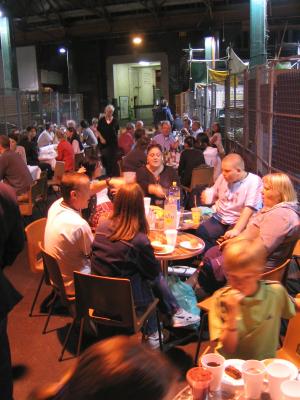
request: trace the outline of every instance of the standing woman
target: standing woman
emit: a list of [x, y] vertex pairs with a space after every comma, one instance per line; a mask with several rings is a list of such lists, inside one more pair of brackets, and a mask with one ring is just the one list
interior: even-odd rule
[[113, 115], [114, 109], [113, 105], [107, 105], [105, 108], [103, 117], [99, 119], [98, 130], [104, 139], [106, 144], [102, 144], [102, 161], [104, 166], [106, 170], [106, 174], [109, 176], [117, 175], [116, 166], [118, 146], [118, 136], [119, 124], [117, 120]]

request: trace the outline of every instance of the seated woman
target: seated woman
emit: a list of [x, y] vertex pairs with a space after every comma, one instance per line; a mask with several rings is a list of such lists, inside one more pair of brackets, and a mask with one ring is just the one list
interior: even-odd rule
[[[160, 266], [154, 255], [153, 249], [147, 236], [149, 229], [145, 214], [143, 193], [138, 183], [131, 183], [120, 187], [114, 199], [112, 216], [108, 219], [101, 221], [97, 228], [95, 238], [92, 246], [91, 269], [92, 273], [103, 276], [120, 277], [130, 279], [132, 286], [134, 300], [137, 311], [143, 311], [153, 299], [152, 290], [155, 296], [160, 299], [159, 307], [163, 313], [172, 318], [173, 327], [181, 327], [190, 325], [198, 322], [200, 318], [180, 308], [177, 301], [170, 290], [160, 271]], [[146, 329], [148, 343], [155, 348], [159, 345], [158, 339], [157, 322], [154, 314], [149, 320]]]
[[[143, 135], [137, 140], [136, 140], [134, 148], [125, 156], [123, 158], [123, 170], [124, 172], [131, 171], [135, 172], [141, 167], [146, 165], [147, 159], [146, 154], [146, 150], [150, 142], [150, 140], [147, 136]], [[135, 134], [135, 136], [138, 131], [145, 131], [143, 130], [137, 130]]]
[[84, 150], [84, 148], [79, 136], [75, 128], [71, 127], [68, 127], [66, 131], [66, 135], [68, 139], [68, 142], [71, 143], [72, 146], [74, 151], [74, 154], [78, 154], [83, 152]]
[[[266, 270], [271, 269], [282, 264], [285, 260], [291, 256], [295, 244], [300, 238], [300, 209], [297, 200], [297, 196], [290, 178], [285, 173], [273, 173], [263, 177], [263, 199], [264, 207], [258, 212], [252, 216], [246, 228], [236, 239], [260, 239], [267, 252]], [[203, 262], [204, 264], [199, 273], [198, 280], [200, 285], [207, 293], [211, 293], [225, 284], [226, 280], [223, 268], [223, 257], [219, 246], [214, 246], [206, 252]], [[231, 239], [222, 243], [221, 247], [232, 240]]]
[[150, 349], [131, 338], [124, 336], [116, 336], [91, 345], [79, 358], [75, 367], [64, 375], [60, 383], [36, 390], [29, 396], [29, 400], [114, 400], [118, 399], [127, 400], [166, 400], [174, 397], [176, 390], [177, 372], [163, 355]]
[[137, 170], [137, 175], [136, 177], [137, 181], [144, 191], [144, 195], [151, 198], [151, 204], [159, 206], [163, 206], [166, 195], [167, 190], [171, 187], [173, 182], [176, 182], [179, 186], [179, 178], [177, 172], [174, 168], [164, 165], [163, 155], [162, 148], [159, 144], [151, 144], [147, 150], [147, 164]]
[[74, 163], [74, 151], [72, 145], [67, 141], [67, 137], [65, 133], [61, 130], [57, 130], [56, 134], [59, 141], [59, 143], [57, 147], [57, 155], [56, 160], [59, 161], [64, 161], [65, 163], [65, 172], [74, 171], [75, 164]]
[[192, 173], [193, 169], [201, 165], [205, 164], [205, 161], [203, 153], [200, 149], [194, 148], [195, 140], [193, 136], [187, 136], [184, 141], [184, 149], [181, 154], [179, 163], [178, 172], [182, 185], [189, 187], [191, 183]]
[[18, 145], [19, 139], [19, 135], [14, 133], [11, 134], [9, 134], [10, 146], [10, 150], [15, 152], [20, 155], [20, 156], [23, 160], [26, 165], [27, 163], [26, 154], [24, 146]]
[[225, 156], [225, 152], [222, 141], [222, 136], [220, 132], [220, 127], [219, 123], [215, 122], [212, 125], [211, 129], [208, 129], [206, 132], [209, 138], [210, 143], [211, 145], [216, 147], [218, 151], [220, 157], [222, 158]]
[[213, 179], [214, 183], [218, 177], [221, 173], [221, 159], [218, 153], [218, 149], [215, 147], [211, 147], [209, 139], [207, 135], [203, 133], [202, 133], [197, 136], [197, 140], [195, 146], [195, 147], [199, 147], [203, 152], [205, 163], [209, 166], [214, 167]]

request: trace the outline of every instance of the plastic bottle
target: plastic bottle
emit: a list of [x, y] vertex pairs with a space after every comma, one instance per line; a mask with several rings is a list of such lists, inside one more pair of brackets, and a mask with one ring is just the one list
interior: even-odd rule
[[175, 180], [172, 184], [172, 185], [169, 190], [169, 203], [172, 203], [176, 205], [177, 211], [180, 211], [180, 189], [177, 185], [176, 181]]

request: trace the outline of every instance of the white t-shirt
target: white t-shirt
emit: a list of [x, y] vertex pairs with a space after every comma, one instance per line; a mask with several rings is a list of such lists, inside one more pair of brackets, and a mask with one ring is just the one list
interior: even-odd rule
[[262, 199], [261, 195], [262, 187], [262, 181], [260, 177], [249, 172], [243, 180], [229, 184], [224, 178], [222, 173], [218, 178], [213, 187], [208, 189], [209, 191], [213, 191], [213, 198], [215, 201], [216, 213], [214, 217], [222, 222], [222, 223], [231, 225], [236, 223], [244, 207], [249, 207], [255, 210], [262, 208]]
[[212, 167], [214, 167], [214, 171], [213, 178], [214, 182], [216, 181], [218, 177], [221, 173], [221, 160], [219, 156], [218, 149], [210, 146], [208, 146], [203, 152], [204, 157], [205, 161], [206, 164]]
[[81, 217], [80, 213], [69, 207], [62, 204], [63, 199], [59, 199], [53, 203], [48, 212], [48, 216], [46, 225], [44, 242], [45, 250], [54, 257], [56, 258], [60, 267], [67, 293], [69, 294], [74, 293], [73, 273], [75, 270], [87, 272], [90, 265], [88, 257], [91, 251], [91, 244], [93, 240], [93, 235], [90, 227], [86, 221]]

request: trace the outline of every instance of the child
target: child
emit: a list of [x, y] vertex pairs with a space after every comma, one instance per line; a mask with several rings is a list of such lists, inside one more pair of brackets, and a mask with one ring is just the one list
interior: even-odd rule
[[293, 298], [290, 298], [284, 287], [280, 283], [259, 280], [264, 268], [266, 254], [261, 242], [257, 240], [235, 240], [226, 246], [224, 250], [224, 267], [228, 280], [228, 286], [217, 291], [213, 296], [213, 306], [209, 313], [209, 321], [210, 337], [212, 341], [217, 341], [217, 350], [226, 358], [256, 359], [261, 360], [274, 357], [278, 346], [281, 318], [289, 319], [294, 316], [296, 311], [299, 307]]

